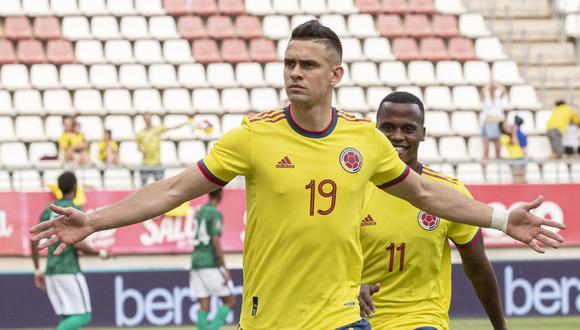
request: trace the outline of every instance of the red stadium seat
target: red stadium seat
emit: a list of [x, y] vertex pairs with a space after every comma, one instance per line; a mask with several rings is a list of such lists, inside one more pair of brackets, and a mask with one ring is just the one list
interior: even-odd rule
[[261, 22], [259, 18], [255, 16], [237, 16], [235, 23], [235, 27], [238, 37], [246, 39], [258, 38], [262, 37], [262, 27]]
[[174, 16], [179, 16], [188, 15], [190, 12], [189, 8], [187, 7], [186, 0], [163, 0], [163, 5], [167, 13], [168, 14]]
[[409, 8], [411, 12], [421, 14], [435, 14], [437, 11], [434, 5], [433, 0], [409, 0]]
[[431, 25], [427, 16], [425, 15], [418, 15], [410, 14], [405, 17], [405, 31], [407, 36], [416, 37], [423, 37], [432, 36], [433, 34], [432, 30]]
[[206, 16], [219, 14], [218, 13], [218, 9], [215, 0], [196, 0], [191, 2], [193, 3], [192, 9], [192, 13], [196, 15]]
[[201, 39], [207, 37], [207, 33], [203, 22], [200, 16], [184, 16], [183, 17], [179, 17], [178, 22], [178, 30], [181, 36], [186, 39]]
[[16, 57], [14, 47], [12, 42], [7, 40], [1, 40], [0, 38], [0, 64], [9, 64], [16, 63]]
[[194, 58], [196, 62], [204, 64], [207, 63], [214, 63], [223, 61], [220, 55], [219, 49], [216, 41], [212, 39], [202, 39], [194, 41], [192, 48], [192, 53]]
[[375, 13], [373, 14], [381, 13], [384, 11], [383, 10], [379, 0], [355, 0], [355, 4], [359, 11], [363, 13]]
[[477, 58], [475, 52], [473, 44], [471, 40], [467, 38], [461, 37], [456, 37], [449, 40], [449, 44], [448, 46], [450, 58], [454, 60], [462, 61], [473, 60]]
[[250, 58], [247, 46], [245, 41], [240, 39], [227, 39], [229, 40], [224, 40], [222, 44], [221, 49], [222, 58], [227, 62], [232, 63], [249, 62]]
[[20, 62], [24, 64], [31, 64], [46, 63], [46, 59], [42, 43], [38, 40], [23, 40], [18, 43], [17, 48], [17, 56]]
[[245, 9], [244, 5], [243, 0], [218, 0], [218, 5], [219, 11], [221, 14], [232, 15], [240, 15], [245, 14]]
[[409, 0], [382, 0], [382, 8], [384, 12], [396, 14], [404, 14], [409, 12], [408, 1]]
[[58, 39], [61, 38], [61, 29], [60, 24], [57, 18], [48, 16], [46, 17], [37, 17], [34, 21], [34, 26], [33, 28], [35, 37], [42, 40]]
[[47, 45], [47, 58], [48, 62], [56, 64], [66, 64], [75, 63], [76, 61], [73, 48], [71, 42], [67, 40], [50, 40]]
[[393, 44], [392, 50], [397, 59], [404, 61], [418, 60], [421, 58], [417, 44], [416, 40], [413, 38], [402, 37], [404, 38], [398, 38], [394, 39]]
[[457, 36], [459, 35], [458, 28], [457, 20], [455, 16], [451, 15], [434, 15], [432, 21], [433, 31], [434, 35], [447, 38]]
[[221, 39], [229, 38], [233, 38], [236, 36], [232, 20], [229, 16], [210, 16], [207, 22], [207, 32], [210, 38]]
[[449, 59], [449, 55], [445, 46], [444, 41], [440, 38], [432, 37], [428, 37], [430, 38], [425, 38], [421, 39], [420, 44], [420, 52], [422, 58], [431, 61], [440, 61]]
[[379, 32], [382, 36], [389, 37], [396, 37], [405, 36], [405, 31], [401, 19], [399, 15], [379, 15], [377, 23], [377, 28]]
[[279, 61], [278, 55], [273, 41], [268, 39], [253, 39], [250, 43], [250, 57], [255, 61], [264, 63], [269, 62], [275, 62]]
[[8, 39], [16, 40], [31, 39], [32, 37], [32, 29], [29, 21], [27, 17], [17, 16], [12, 17], [6, 17], [4, 21], [4, 25], [5, 35]]

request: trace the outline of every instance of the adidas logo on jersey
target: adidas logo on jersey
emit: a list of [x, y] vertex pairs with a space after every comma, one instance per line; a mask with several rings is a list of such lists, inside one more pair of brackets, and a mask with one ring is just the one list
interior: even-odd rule
[[362, 221], [361, 224], [361, 226], [367, 226], [376, 225], [376, 223], [375, 221], [369, 213]]
[[295, 168], [295, 166], [290, 160], [288, 156], [285, 156], [284, 158], [279, 161], [276, 165], [276, 168]]

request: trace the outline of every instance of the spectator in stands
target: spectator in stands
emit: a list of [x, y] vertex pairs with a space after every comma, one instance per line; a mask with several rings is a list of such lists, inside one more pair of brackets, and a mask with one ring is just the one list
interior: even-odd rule
[[112, 133], [110, 129], [105, 130], [103, 135], [103, 139], [99, 141], [98, 148], [98, 157], [99, 161], [106, 165], [118, 165], [118, 143], [112, 139]]
[[570, 124], [576, 125], [580, 125], [580, 117], [574, 109], [563, 100], [556, 101], [555, 106], [549, 119], [547, 125], [547, 135], [550, 141], [552, 151], [551, 159], [561, 159], [563, 152], [562, 137], [566, 132]]
[[79, 165], [88, 165], [90, 162], [88, 154], [88, 144], [86, 138], [84, 134], [81, 130], [81, 124], [75, 121], [73, 128], [73, 132], [71, 136], [70, 142], [70, 146], [72, 150], [72, 160], [74, 164]]
[[504, 116], [502, 102], [502, 98], [505, 91], [504, 87], [496, 84], [491, 80], [483, 89], [482, 92], [483, 105], [480, 117], [482, 124], [483, 154], [483, 159], [489, 159], [489, 145], [490, 141], [494, 143], [495, 149], [495, 158], [498, 159], [500, 151], [500, 123], [504, 120]]
[[579, 130], [577, 125], [570, 124], [562, 138], [563, 150], [566, 158], [575, 158], [580, 152], [580, 147]]
[[161, 144], [161, 134], [167, 131], [179, 128], [192, 123], [192, 118], [181, 124], [171, 127], [166, 127], [162, 125], [157, 126], [153, 126], [151, 113], [144, 113], [143, 118], [145, 123], [145, 127], [137, 136], [137, 144], [139, 149], [143, 155], [143, 167], [140, 171], [141, 179], [141, 186], [145, 186], [148, 180], [149, 176], [153, 176], [154, 180], [157, 181], [163, 179], [164, 170], [161, 166], [160, 148]]
[[73, 134], [74, 118], [70, 116], [64, 116], [62, 124], [63, 124], [63, 131], [59, 138], [59, 151], [60, 159], [67, 163], [72, 162], [73, 160], [73, 151], [71, 146], [71, 142]]
[[504, 120], [501, 124], [501, 135], [500, 140], [506, 149], [513, 175], [514, 183], [525, 183], [526, 157], [527, 135], [522, 131], [521, 127], [524, 121], [521, 117], [515, 115], [514, 123], [510, 125], [508, 121]]

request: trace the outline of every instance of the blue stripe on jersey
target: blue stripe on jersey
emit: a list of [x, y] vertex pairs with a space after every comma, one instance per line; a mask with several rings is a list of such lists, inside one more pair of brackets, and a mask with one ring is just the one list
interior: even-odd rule
[[290, 105], [286, 107], [285, 106], [284, 110], [287, 120], [290, 126], [294, 131], [303, 136], [311, 138], [323, 138], [331, 134], [335, 128], [337, 124], [338, 120], [338, 115], [336, 109], [332, 107], [332, 117], [331, 121], [327, 127], [323, 131], [317, 132], [310, 131], [305, 129], [301, 127], [296, 123], [292, 117], [291, 112], [291, 107]]

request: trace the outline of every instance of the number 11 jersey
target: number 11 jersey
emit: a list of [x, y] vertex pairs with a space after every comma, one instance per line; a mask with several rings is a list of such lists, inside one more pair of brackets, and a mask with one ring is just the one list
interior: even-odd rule
[[242, 126], [227, 133], [198, 164], [199, 169], [212, 182], [223, 185], [238, 175], [246, 176], [247, 218], [243, 263], [244, 283], [241, 322], [241, 329], [332, 329], [352, 323], [360, 319], [357, 297], [361, 281], [362, 253], [359, 237], [359, 221], [361, 217], [365, 188], [369, 181], [383, 187], [400, 182], [408, 175], [409, 169], [398, 157], [390, 142], [368, 121], [333, 109], [330, 123], [324, 131], [312, 132], [302, 128], [292, 119], [292, 109], [288, 107], [281, 110], [263, 113], [243, 121]]

